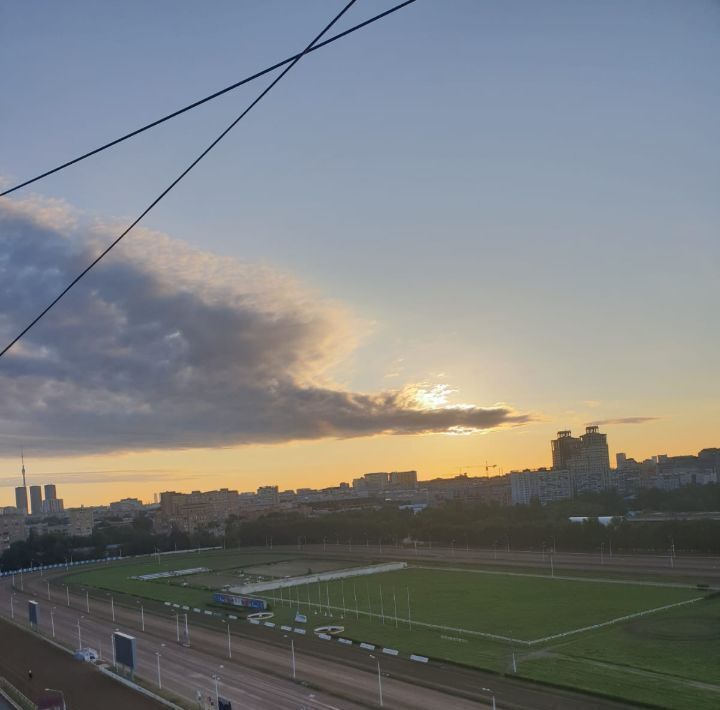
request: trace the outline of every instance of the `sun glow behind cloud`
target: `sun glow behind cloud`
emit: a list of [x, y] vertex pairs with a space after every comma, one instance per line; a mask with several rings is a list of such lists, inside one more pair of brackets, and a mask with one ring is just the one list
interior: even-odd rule
[[[524, 424], [532, 418], [505, 405], [488, 407], [448, 403], [454, 391], [446, 384], [423, 383], [369, 393], [353, 391], [335, 384], [330, 374], [357, 345], [362, 325], [344, 305], [322, 297], [280, 270], [201, 252], [155, 231], [138, 230], [84, 281], [4, 359], [0, 367], [0, 386], [6, 395], [0, 403], [1, 442], [10, 450], [31, 442], [36, 453], [82, 453], [263, 444], [330, 438], [342, 439], [389, 434], [463, 433]], [[9, 339], [79, 271], [115, 232], [111, 223], [87, 223], [75, 211], [36, 199], [29, 201], [0, 200], [0, 338]]]

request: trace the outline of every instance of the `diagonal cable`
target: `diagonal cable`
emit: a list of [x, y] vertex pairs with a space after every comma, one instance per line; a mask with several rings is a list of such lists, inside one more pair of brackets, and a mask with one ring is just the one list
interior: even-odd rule
[[95, 155], [176, 117], [201, 105], [215, 99], [302, 57], [303, 54], [311, 53], [353, 33], [417, 1], [415, 0], [405, 0], [405, 1], [354, 26], [322, 42], [318, 42], [303, 52], [296, 54], [209, 95], [113, 140], [44, 172], [0, 192], [0, 197], [8, 195], [20, 189]]
[[4, 355], [35, 325], [89, 272], [183, 179], [281, 80], [337, 21], [354, 5], [357, 0], [350, 0], [344, 7], [288, 66], [250, 103], [248, 107], [225, 128], [138, 216], [121, 234], [86, 267], [15, 337], [0, 351], [0, 358]]

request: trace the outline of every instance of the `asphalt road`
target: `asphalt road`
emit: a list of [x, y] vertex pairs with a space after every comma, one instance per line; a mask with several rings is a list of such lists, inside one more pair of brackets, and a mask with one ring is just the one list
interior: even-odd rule
[[[68, 654], [37, 637], [7, 622], [0, 620], [0, 635], [2, 652], [0, 656], [0, 674], [25, 695], [35, 702], [48, 688], [62, 689], [65, 693], [66, 701], [70, 710], [128, 710], [161, 710], [163, 705], [105, 676], [88, 664], [77, 661]], [[0, 708], [11, 708], [0, 697]], [[33, 671], [32, 681], [28, 677], [29, 668]]]
[[[347, 648], [311, 637], [294, 636], [297, 683], [291, 680], [290, 639], [280, 633], [238, 621], [231, 631], [231, 658], [228, 658], [227, 627], [207, 620], [215, 629], [199, 624], [196, 615], [190, 615], [190, 649], [178, 645], [176, 618], [169, 613], [145, 613], [145, 631], [141, 631], [139, 610], [116, 606], [114, 623], [110, 602], [91, 600], [88, 614], [85, 597], [71, 596], [69, 609], [64, 594], [55, 590], [48, 603], [46, 580], [37, 573], [24, 576], [24, 592], [14, 592], [16, 620], [27, 620], [27, 598], [40, 601], [40, 631], [51, 636], [50, 611], [52, 607], [56, 638], [74, 649], [81, 637], [82, 645], [95, 647], [107, 659], [112, 631], [116, 628], [138, 637], [139, 675], [157, 686], [158, 652], [160, 656], [160, 677], [163, 688], [186, 699], [195, 700], [198, 690], [204, 698], [215, 695], [214, 675], [219, 676], [219, 693], [234, 701], [234, 708], [355, 708], [380, 706], [377, 661], [357, 647]], [[384, 707], [419, 710], [489, 708], [489, 687], [495, 693], [498, 707], [529, 710], [602, 710], [629, 707], [578, 693], [561, 691], [471, 669], [435, 663], [421, 665], [404, 659], [380, 656]], [[0, 613], [7, 615], [10, 610], [11, 581], [5, 579], [0, 586]]]

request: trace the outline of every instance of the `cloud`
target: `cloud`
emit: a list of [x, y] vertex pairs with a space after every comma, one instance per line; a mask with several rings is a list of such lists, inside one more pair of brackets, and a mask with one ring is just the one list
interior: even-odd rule
[[[486, 407], [447, 404], [445, 387], [435, 390], [426, 383], [373, 393], [352, 392], [333, 383], [332, 372], [356, 347], [362, 327], [342, 305], [323, 299], [281, 271], [206, 254], [153, 231], [139, 230], [126, 240], [0, 362], [0, 451], [14, 456], [21, 444], [35, 453], [80, 453], [217, 446], [361, 436], [482, 430], [525, 423], [531, 418], [503, 404]], [[118, 231], [111, 224], [89, 223], [60, 202], [11, 200], [0, 200], [0, 338], [7, 343]]]
[[[91, 471], [54, 472], [46, 472], [27, 475], [27, 481], [28, 485], [36, 484], [40, 485], [52, 481], [64, 488], [69, 485], [83, 485], [97, 483], [104, 483], [137, 482], [140, 478], [144, 482], [171, 482], [196, 479], [196, 475], [186, 474], [180, 474], [176, 471], [157, 469], [102, 469]], [[21, 478], [19, 473], [13, 476], [0, 477], [0, 488], [4, 487], [8, 488], [18, 486]]]
[[649, 416], [644, 417], [629, 417], [610, 419], [594, 421], [589, 423], [588, 425], [593, 426], [614, 425], [621, 424], [641, 424], [659, 420], [661, 417]]

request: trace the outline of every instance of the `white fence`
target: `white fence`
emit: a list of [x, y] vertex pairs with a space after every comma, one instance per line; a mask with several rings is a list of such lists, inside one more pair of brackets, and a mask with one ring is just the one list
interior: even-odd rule
[[374, 565], [329, 571], [289, 578], [277, 579], [265, 582], [252, 583], [229, 589], [230, 593], [245, 594], [254, 594], [259, 592], [285, 588], [320, 582], [388, 572], [401, 570], [407, 568], [407, 562], [394, 562]]

